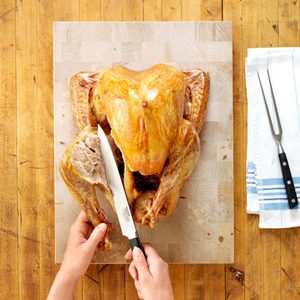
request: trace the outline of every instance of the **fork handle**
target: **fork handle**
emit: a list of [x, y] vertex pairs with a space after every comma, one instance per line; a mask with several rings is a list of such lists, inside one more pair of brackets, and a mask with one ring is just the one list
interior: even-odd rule
[[298, 204], [298, 200], [290, 169], [289, 165], [285, 152], [281, 152], [283, 153], [279, 153], [279, 158], [284, 182], [287, 195], [288, 199], [289, 206], [291, 209], [297, 206]]

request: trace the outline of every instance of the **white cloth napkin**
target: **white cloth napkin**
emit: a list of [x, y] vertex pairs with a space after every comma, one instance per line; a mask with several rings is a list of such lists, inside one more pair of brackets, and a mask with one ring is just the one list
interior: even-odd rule
[[258, 49], [248, 49], [248, 56], [246, 60], [246, 78], [248, 109], [248, 134], [246, 175], [247, 193], [247, 213], [259, 214], [259, 228], [284, 228], [300, 226], [300, 205], [293, 209], [289, 209], [288, 203], [279, 162], [277, 146], [272, 136], [257, 75], [257, 69], [260, 73], [261, 79], [271, 112], [271, 116], [274, 116], [266, 70], [268, 67], [283, 131], [282, 144], [287, 156], [297, 193], [300, 203], [300, 48], [262, 48]]

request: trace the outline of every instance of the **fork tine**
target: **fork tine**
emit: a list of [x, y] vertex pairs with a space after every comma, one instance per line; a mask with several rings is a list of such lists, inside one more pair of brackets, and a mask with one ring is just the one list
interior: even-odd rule
[[271, 131], [274, 138], [276, 138], [277, 137], [275, 133], [272, 121], [269, 110], [265, 95], [261, 80], [260, 76], [258, 71], [257, 70], [258, 80], [259, 78], [260, 87], [262, 92], [263, 98], [267, 113], [268, 119], [270, 126]]
[[272, 99], [275, 111], [279, 133], [277, 134], [281, 135], [282, 133], [282, 129], [279, 115], [276, 103], [274, 94], [271, 80], [268, 68], [267, 69], [268, 79], [269, 81], [271, 92]]

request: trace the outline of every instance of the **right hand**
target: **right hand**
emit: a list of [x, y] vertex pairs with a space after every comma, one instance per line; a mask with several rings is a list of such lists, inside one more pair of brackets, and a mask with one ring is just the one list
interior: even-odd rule
[[169, 275], [168, 265], [157, 253], [151, 245], [145, 243], [144, 247], [147, 258], [147, 260], [144, 256], [142, 252], [139, 248], [135, 247], [133, 251], [131, 249], [126, 253], [125, 258], [132, 260], [132, 261], [129, 267], [129, 272], [134, 281], [137, 292], [140, 299], [149, 300], [172, 300], [174, 299], [172, 287]]

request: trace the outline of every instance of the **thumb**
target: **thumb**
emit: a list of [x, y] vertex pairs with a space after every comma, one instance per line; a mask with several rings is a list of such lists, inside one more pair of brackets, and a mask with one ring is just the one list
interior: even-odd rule
[[108, 226], [104, 223], [100, 223], [102, 224], [97, 225], [92, 232], [89, 238], [86, 242], [86, 246], [90, 249], [96, 249], [97, 246], [101, 241], [105, 235], [107, 227]]
[[138, 247], [134, 247], [133, 252], [133, 261], [138, 273], [138, 276], [139, 280], [147, 280], [151, 275], [150, 271], [149, 271], [147, 262], [145, 257], [142, 251]]

